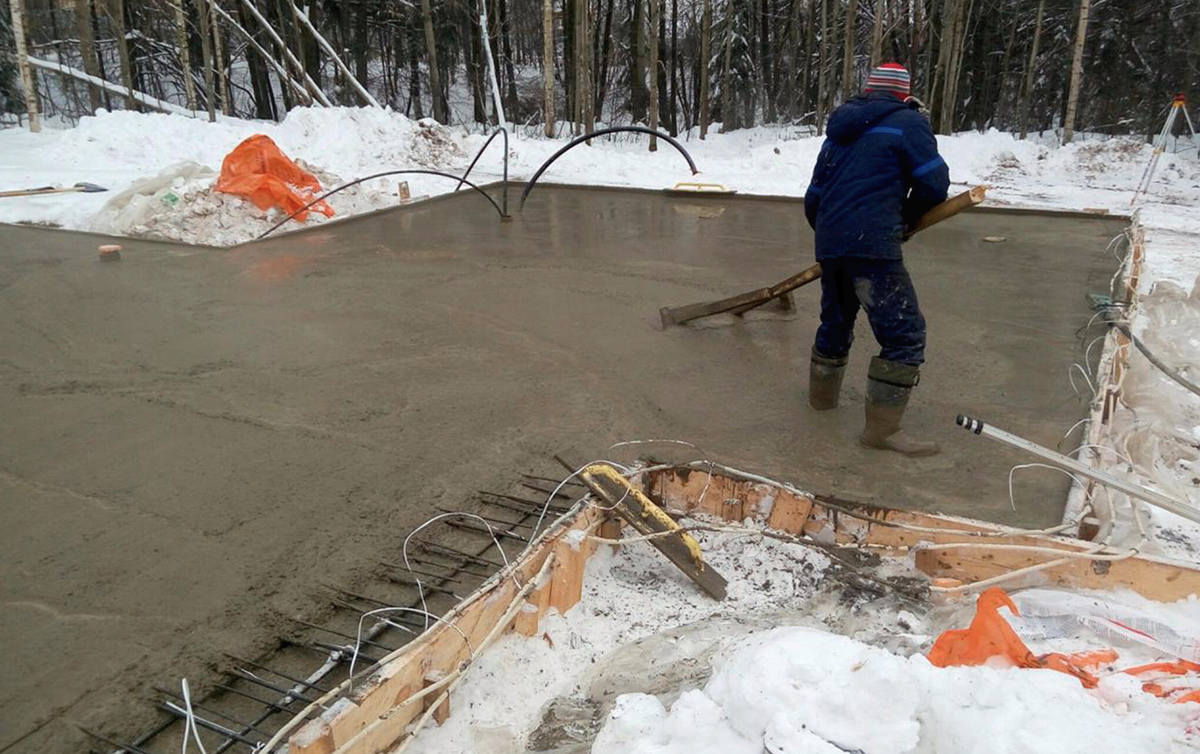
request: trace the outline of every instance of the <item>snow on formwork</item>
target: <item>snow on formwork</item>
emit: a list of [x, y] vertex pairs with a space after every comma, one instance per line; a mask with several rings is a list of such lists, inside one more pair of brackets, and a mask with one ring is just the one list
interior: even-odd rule
[[[708, 562], [729, 579], [729, 598], [718, 604], [702, 594], [644, 541], [597, 551], [587, 564], [582, 601], [562, 615], [546, 613], [535, 636], [507, 635], [481, 656], [451, 698], [451, 716], [439, 726], [427, 726], [404, 747], [405, 754], [504, 754], [520, 751], [584, 754], [831, 754], [855, 750], [865, 754], [1054, 753], [1118, 751], [1180, 752], [1193, 750], [1200, 707], [1158, 698], [1141, 690], [1143, 680], [1108, 669], [1096, 689], [1085, 689], [1076, 678], [1050, 670], [1021, 670], [997, 660], [981, 667], [936, 668], [924, 656], [936, 636], [945, 629], [962, 627], [971, 620], [972, 602], [933, 608], [928, 603], [846, 589], [825, 553], [798, 544], [737, 534], [696, 532]], [[1019, 605], [1031, 618], [1013, 622], [1034, 652], [1068, 652], [1119, 646], [1122, 669], [1168, 656], [1133, 641], [1118, 643], [1080, 627], [1072, 631], [1063, 610], [1086, 615], [1089, 601], [1128, 619], [1144, 615], [1200, 637], [1200, 605], [1192, 600], [1163, 606], [1129, 593], [1071, 593], [1036, 589]], [[880, 571], [893, 581], [909, 573], [902, 562], [884, 563]]]

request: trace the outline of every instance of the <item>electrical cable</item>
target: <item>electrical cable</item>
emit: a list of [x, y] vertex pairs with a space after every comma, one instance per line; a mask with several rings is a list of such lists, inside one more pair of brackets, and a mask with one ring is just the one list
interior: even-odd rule
[[454, 190], [456, 194], [469, 177], [473, 169], [488, 147], [497, 136], [502, 134], [504, 138], [503, 181], [503, 191], [502, 196], [503, 208], [502, 217], [508, 217], [509, 148], [509, 135], [506, 127], [500, 126], [490, 135], [478, 151]]
[[463, 177], [436, 170], [424, 169], [401, 169], [381, 172], [359, 178], [328, 191], [309, 202], [302, 207], [278, 222], [273, 226], [258, 236], [255, 240], [262, 240], [279, 228], [324, 199], [350, 187], [374, 179], [394, 175], [411, 174], [432, 175], [460, 181], [460, 186], [464, 183], [487, 200], [497, 212], [501, 219], [507, 217], [507, 213], [498, 205], [492, 197], [475, 184], [468, 181]]
[[624, 132], [648, 134], [664, 140], [676, 149], [685, 158], [694, 176], [700, 172], [696, 166], [691, 156], [683, 146], [673, 138], [660, 132], [641, 126], [617, 126], [597, 130], [583, 135], [573, 140], [557, 151], [540, 166], [523, 188], [519, 210], [523, 210], [524, 205], [529, 194], [536, 185], [544, 172], [558, 159], [568, 151], [579, 145], [590, 141], [591, 139], [610, 134]]

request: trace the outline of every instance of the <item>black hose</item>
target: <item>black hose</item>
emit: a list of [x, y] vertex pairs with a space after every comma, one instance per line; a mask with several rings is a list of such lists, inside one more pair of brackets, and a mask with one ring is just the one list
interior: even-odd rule
[[1194, 394], [1200, 397], [1200, 387], [1191, 382], [1181, 375], [1178, 370], [1172, 368], [1164, 363], [1147, 348], [1140, 339], [1133, 335], [1130, 329], [1125, 323], [1110, 319], [1109, 323], [1116, 328], [1129, 339], [1142, 354], [1157, 368], [1164, 374], [1183, 387]]
[[490, 202], [502, 220], [506, 217], [506, 213], [495, 201], [492, 197], [475, 184], [457, 176], [440, 171], [424, 169], [402, 169], [382, 172], [360, 178], [331, 190], [314, 199], [258, 236], [256, 240], [261, 240], [300, 214], [326, 198], [345, 189], [366, 181], [386, 176], [404, 174], [422, 174], [438, 176], [460, 181], [460, 185], [464, 183], [477, 192]]
[[503, 215], [508, 216], [508, 188], [509, 166], [509, 137], [507, 129], [502, 126], [495, 129], [479, 150], [459, 182], [454, 191], [458, 191], [467, 179], [475, 166], [497, 135], [503, 134], [504, 140], [503, 179], [504, 183], [502, 197]]
[[522, 210], [527, 197], [542, 175], [548, 167], [569, 150], [596, 137], [622, 132], [643, 133], [655, 136], [668, 142], [685, 158], [688, 163], [693, 175], [699, 172], [691, 156], [677, 140], [663, 133], [641, 126], [619, 126], [601, 129], [578, 137], [559, 150], [541, 165], [530, 180], [526, 184], [522, 194], [519, 210]]

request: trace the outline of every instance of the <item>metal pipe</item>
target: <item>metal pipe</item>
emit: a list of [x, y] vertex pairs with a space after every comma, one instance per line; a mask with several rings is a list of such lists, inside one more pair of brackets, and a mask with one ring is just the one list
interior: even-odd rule
[[436, 553], [440, 551], [448, 553], [450, 557], [455, 557], [479, 564], [499, 568], [503, 568], [504, 564], [477, 555], [473, 555], [454, 548], [422, 540], [417, 540], [417, 544], [424, 549]]
[[1200, 510], [1149, 489], [1088, 466], [1077, 460], [1056, 452], [973, 418], [959, 414], [956, 420], [957, 424], [971, 432], [1026, 451], [1064, 469], [1075, 472], [1096, 482], [1118, 490], [1126, 494], [1196, 523], [1200, 523]]
[[[221, 734], [228, 738], [232, 738], [255, 751], [263, 742], [251, 739], [221, 725], [201, 717], [193, 712], [191, 717], [196, 725]], [[158, 708], [175, 715], [182, 719], [188, 719], [188, 712], [171, 702], [159, 702]]]
[[228, 652], [223, 652], [226, 656], [235, 661], [258, 668], [271, 673], [282, 678], [315, 690], [325, 693], [329, 690], [314, 683], [297, 678], [269, 667], [261, 663], [243, 658]]
[[[395, 650], [394, 648], [375, 642], [370, 639], [359, 637], [295, 618], [291, 618], [291, 620], [303, 626], [322, 631], [344, 638], [377, 647], [389, 653]], [[304, 700], [311, 702], [311, 699]]]
[[235, 668], [231, 673], [241, 679], [294, 698], [311, 703], [313, 700], [307, 697], [295, 690], [291, 690], [276, 685], [251, 673], [249, 673], [239, 668]]
[[[194, 709], [201, 709], [239, 725], [269, 737], [270, 733], [260, 729], [255, 725], [250, 724], [240, 720], [211, 706], [195, 700], [191, 700], [191, 704]], [[183, 696], [177, 692], [156, 685], [152, 687], [156, 692], [175, 699], [183, 701]]]

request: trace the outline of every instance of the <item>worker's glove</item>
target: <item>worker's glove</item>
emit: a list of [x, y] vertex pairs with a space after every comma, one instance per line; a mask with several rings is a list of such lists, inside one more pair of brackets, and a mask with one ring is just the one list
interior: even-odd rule
[[914, 96], [909, 96], [904, 100], [909, 107], [923, 113], [927, 113], [929, 108], [920, 100]]

